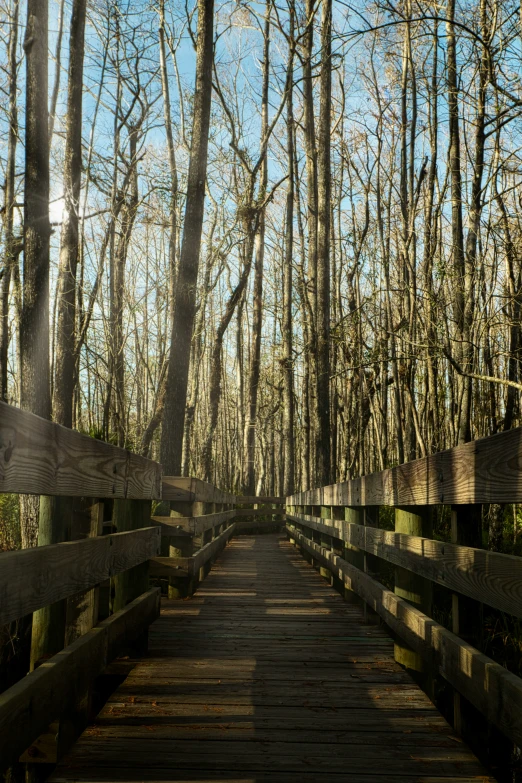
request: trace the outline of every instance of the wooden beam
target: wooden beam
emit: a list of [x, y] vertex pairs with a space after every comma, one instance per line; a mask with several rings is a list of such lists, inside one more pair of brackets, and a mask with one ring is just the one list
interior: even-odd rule
[[354, 546], [422, 576], [449, 589], [518, 617], [522, 617], [522, 561], [520, 557], [403, 534], [331, 519], [322, 520], [313, 516], [287, 514], [287, 518], [313, 529], [325, 532]]
[[[152, 520], [172, 529], [174, 535], [177, 534], [176, 528], [180, 528], [194, 535], [199, 535], [207, 530], [218, 526], [222, 523], [235, 517], [236, 513], [235, 508], [231, 510], [209, 514], [198, 516], [175, 517], [167, 516], [153, 516]], [[168, 536], [169, 532], [164, 530], [162, 534]]]
[[[149, 588], [148, 557], [131, 569], [125, 569], [116, 574], [111, 577], [112, 608], [113, 612], [119, 611]], [[150, 522], [151, 514], [151, 502], [144, 500], [126, 500], [115, 500], [113, 504], [112, 521], [118, 532], [132, 532], [143, 529]], [[158, 531], [157, 547], [154, 554], [158, 554], [161, 546], [161, 530]]]
[[[162, 537], [167, 537], [171, 545], [173, 540], [192, 539], [195, 534], [178, 526], [165, 522], [159, 522], [157, 516], [154, 521], [160, 528]], [[174, 519], [170, 517], [166, 517], [162, 519]]]
[[285, 505], [286, 501], [286, 497], [258, 496], [236, 496], [236, 503], [241, 505], [254, 504], [268, 504]]
[[195, 478], [187, 477], [180, 477], [164, 476], [162, 480], [162, 499], [169, 501], [186, 501], [212, 503], [234, 504], [236, 499], [235, 495], [220, 490], [213, 485]]
[[284, 508], [271, 509], [271, 508], [260, 508], [256, 509], [236, 509], [235, 514], [236, 517], [263, 516], [271, 515], [275, 515], [284, 516], [285, 512]]
[[199, 569], [206, 563], [213, 558], [223, 549], [235, 530], [235, 524], [233, 523], [218, 536], [195, 553], [189, 560], [189, 569], [194, 574], [198, 573]]
[[146, 627], [159, 616], [160, 588], [154, 588], [146, 593], [78, 639], [62, 651], [41, 665], [12, 687], [0, 695], [0, 772], [5, 771], [48, 726], [50, 722], [73, 705], [78, 692], [82, 692], [119, 652], [124, 644], [140, 636]]
[[152, 578], [183, 578], [189, 576], [189, 557], [173, 557], [166, 556], [162, 557], [154, 557], [149, 560], [149, 573]]
[[378, 505], [403, 506], [447, 504], [522, 503], [522, 429], [521, 427], [461, 445], [451, 449], [386, 470], [342, 483], [299, 493], [287, 499], [289, 505], [336, 505], [359, 506]]
[[289, 531], [299, 544], [321, 562], [323, 562], [378, 613], [390, 628], [422, 655], [431, 666], [435, 668], [492, 723], [519, 747], [522, 745], [522, 680], [420, 611], [409, 603], [363, 572], [304, 536], [292, 526], [287, 526]]
[[[395, 570], [394, 593], [415, 606], [426, 615], [432, 615], [433, 587], [431, 580], [427, 579], [416, 570], [397, 566]], [[432, 507], [415, 506], [410, 508], [395, 508], [395, 532], [398, 536], [408, 540], [418, 538], [429, 540], [433, 537], [433, 526]], [[395, 639], [394, 644], [394, 657], [396, 661], [407, 669], [418, 672], [426, 691], [430, 678], [430, 673], [421, 655], [399, 639]], [[424, 561], [423, 552], [419, 560]]]
[[160, 550], [160, 527], [149, 527], [143, 529], [0, 554], [0, 626], [46, 606], [89, 589], [106, 579], [146, 561]]
[[94, 496], [102, 498], [128, 498], [161, 499], [161, 466], [157, 463], [123, 449], [79, 433], [0, 401], [0, 492], [60, 496]]

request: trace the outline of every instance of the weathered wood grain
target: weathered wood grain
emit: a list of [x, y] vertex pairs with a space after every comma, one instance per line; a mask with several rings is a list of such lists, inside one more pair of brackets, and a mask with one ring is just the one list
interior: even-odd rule
[[178, 578], [183, 578], [189, 576], [189, 557], [175, 557], [166, 556], [151, 558], [149, 562], [149, 572], [151, 577], [156, 578], [167, 578], [171, 577]]
[[163, 476], [162, 481], [162, 499], [170, 501], [186, 501], [210, 503], [234, 504], [236, 499], [233, 494], [222, 491], [213, 485], [195, 478], [187, 477], [181, 477]]
[[235, 524], [233, 523], [213, 540], [204, 546], [189, 559], [189, 569], [193, 574], [197, 574], [200, 568], [210, 560], [216, 557], [225, 546], [235, 531]]
[[[175, 542], [180, 542], [182, 543], [192, 539], [195, 534], [178, 526], [159, 521], [162, 517], [154, 517], [153, 522], [160, 527], [162, 536], [168, 539], [170, 546], [177, 546]], [[163, 519], [173, 519], [170, 517], [163, 517]]]
[[161, 499], [161, 466], [157, 463], [123, 449], [79, 433], [4, 403], [0, 401], [0, 492], [60, 496], [94, 496], [102, 498], [128, 498]]
[[515, 556], [418, 537], [355, 524], [346, 521], [302, 515], [288, 514], [287, 518], [314, 530], [321, 531], [457, 592], [518, 617], [522, 617], [522, 558]]
[[0, 772], [5, 771], [47, 727], [51, 721], [73, 704], [78, 692], [82, 692], [117, 654], [125, 643], [138, 637], [159, 614], [160, 591], [157, 587], [146, 593], [78, 639], [54, 657], [45, 662], [15, 685], [0, 695]]
[[238, 505], [245, 504], [269, 504], [284, 505], [286, 501], [285, 497], [269, 496], [237, 496], [236, 501]]
[[370, 605], [396, 633], [433, 666], [492, 723], [518, 746], [522, 745], [522, 680], [474, 648], [372, 578], [333, 553], [302, 535], [294, 526], [288, 528], [292, 535], [304, 549], [326, 565], [344, 582]]
[[[179, 517], [163, 516], [156, 516], [152, 517], [153, 521], [157, 522], [174, 530], [178, 527], [194, 535], [198, 535], [227, 521], [235, 517], [236, 513], [235, 509], [198, 516]], [[164, 531], [163, 535], [169, 535], [169, 531]]]
[[274, 515], [279, 516], [284, 516], [285, 512], [284, 508], [278, 508], [274, 509], [270, 508], [259, 508], [257, 509], [236, 509], [235, 514], [236, 517], [264, 516]]
[[161, 530], [157, 527], [147, 527], [139, 530], [73, 541], [0, 554], [0, 626], [51, 604], [89, 589], [110, 577], [123, 572], [147, 560], [159, 551]]
[[286, 499], [288, 505], [344, 505], [356, 507], [374, 505], [402, 506], [447, 504], [522, 503], [522, 428], [519, 428], [467, 443], [445, 451], [386, 470], [342, 483], [296, 494]]
[[52, 783], [83, 780], [92, 783], [143, 781], [248, 783], [259, 781], [317, 782], [325, 778], [353, 783], [416, 781], [427, 783], [470, 783], [470, 778], [488, 781], [485, 771], [406, 672], [393, 661], [393, 643], [383, 628], [365, 626], [360, 608], [348, 605], [281, 536], [235, 537], [190, 601], [165, 601], [160, 619], [151, 629], [150, 656], [137, 662], [97, 719], [51, 776]]

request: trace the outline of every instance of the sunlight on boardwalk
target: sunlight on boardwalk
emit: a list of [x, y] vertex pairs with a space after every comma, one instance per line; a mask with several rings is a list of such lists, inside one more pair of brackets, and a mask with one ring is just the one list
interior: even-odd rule
[[164, 601], [162, 616], [151, 629], [150, 655], [136, 666], [52, 777], [55, 783], [66, 781], [220, 781], [233, 783], [317, 781], [330, 779], [352, 783], [415, 781], [427, 782], [492, 780], [413, 681], [393, 660], [393, 644], [383, 629], [364, 624], [359, 609], [345, 603], [283, 537], [267, 535], [234, 539], [192, 599], [184, 601]]

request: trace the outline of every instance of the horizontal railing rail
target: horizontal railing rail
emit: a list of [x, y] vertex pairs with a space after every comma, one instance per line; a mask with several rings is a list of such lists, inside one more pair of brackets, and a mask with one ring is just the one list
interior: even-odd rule
[[517, 617], [522, 617], [522, 562], [520, 557], [448, 543], [333, 519], [287, 513], [287, 518], [317, 532], [323, 533], [405, 569], [445, 587]]
[[161, 498], [161, 467], [158, 463], [131, 452], [69, 429], [0, 401], [0, 492], [7, 493], [59, 496], [93, 497], [154, 500]]
[[[167, 575], [169, 595], [191, 594], [235, 531], [235, 496], [195, 478], [163, 476], [161, 464], [0, 402], [0, 493], [40, 495], [46, 502], [44, 513], [45, 535], [34, 548], [0, 553], [0, 626], [33, 615], [33, 645], [36, 632], [39, 659], [31, 652], [34, 670], [0, 694], [0, 774], [15, 761], [55, 763], [87, 723], [91, 690], [95, 679], [118, 654], [127, 649], [141, 652], [146, 645], [148, 627], [159, 615], [160, 588], [149, 581]], [[160, 502], [159, 516], [152, 516], [152, 501]], [[62, 730], [62, 722], [75, 725], [73, 733]]]
[[350, 564], [346, 560], [308, 538], [298, 531], [290, 529], [291, 533], [302, 547], [327, 568], [332, 570], [347, 586], [361, 597], [384, 621], [397, 635], [403, 639], [417, 652], [462, 695], [519, 747], [522, 745], [522, 680], [419, 610], [406, 600], [401, 598], [376, 580]]
[[[78, 700], [84, 699], [94, 680], [131, 640], [138, 639], [159, 614], [159, 589], [147, 590], [128, 605], [94, 627], [0, 695], [0, 771], [5, 770], [19, 759], [33, 741], [46, 731], [50, 721], [67, 714], [74, 714]], [[25, 760], [33, 762], [54, 762], [67, 748], [56, 749], [54, 756], [43, 755], [37, 751], [26, 753]], [[80, 732], [83, 724], [78, 724], [76, 734]]]
[[[381, 472], [292, 495], [286, 499], [286, 527], [288, 536], [307, 558], [351, 600], [362, 599], [369, 619], [380, 617], [396, 635], [396, 660], [414, 670], [440, 675], [454, 688], [454, 727], [469, 737], [474, 719], [466, 704], [470, 705], [518, 747], [522, 747], [522, 679], [481, 651], [483, 605], [516, 618], [522, 617], [522, 557], [483, 549], [481, 516], [483, 504], [522, 503], [522, 427], [469, 443]], [[432, 584], [446, 588], [451, 596], [450, 630], [432, 618]], [[434, 506], [451, 506], [451, 541], [434, 539], [432, 525]], [[394, 507], [395, 530], [384, 529], [379, 525], [380, 507]], [[394, 591], [380, 582], [379, 573], [390, 579], [390, 568], [383, 570], [383, 561], [394, 567], [395, 585]], [[383, 518], [389, 523], [390, 511]]]
[[154, 557], [160, 550], [160, 530], [156, 526], [125, 532], [5, 553], [0, 556], [0, 626], [42, 608], [85, 591]]
[[191, 536], [198, 535], [235, 517], [237, 513], [236, 509], [229, 509], [229, 510], [198, 516], [179, 517], [163, 516], [153, 516], [152, 519], [161, 526], [163, 534], [167, 536], [174, 536], [182, 534]]
[[369, 506], [399, 506], [510, 503], [522, 503], [522, 427], [511, 430], [454, 447], [445, 451], [379, 472], [332, 485], [297, 493], [286, 499], [287, 505], [348, 506], [354, 507]]

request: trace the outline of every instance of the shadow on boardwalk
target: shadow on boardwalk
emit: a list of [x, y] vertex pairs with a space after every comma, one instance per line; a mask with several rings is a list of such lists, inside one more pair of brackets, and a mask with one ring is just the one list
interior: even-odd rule
[[393, 644], [383, 628], [365, 625], [360, 608], [346, 603], [281, 535], [259, 535], [234, 538], [192, 600], [164, 602], [161, 617], [151, 629], [150, 655], [139, 662], [52, 777], [52, 782], [160, 781], [222, 781], [226, 783], [306, 783], [325, 779], [353, 783], [416, 781], [423, 783], [492, 780], [419, 688], [393, 660]]

